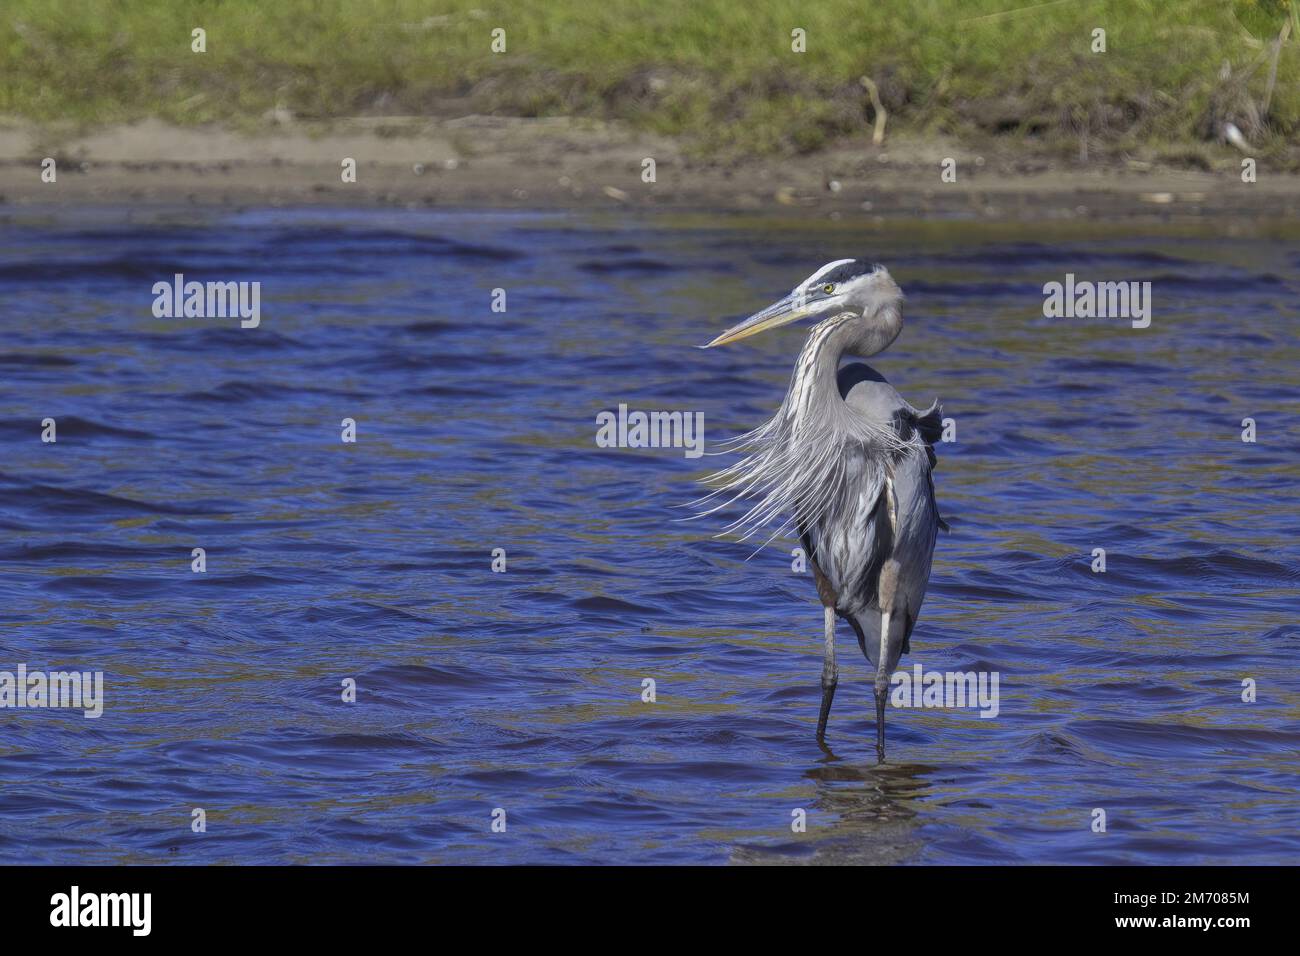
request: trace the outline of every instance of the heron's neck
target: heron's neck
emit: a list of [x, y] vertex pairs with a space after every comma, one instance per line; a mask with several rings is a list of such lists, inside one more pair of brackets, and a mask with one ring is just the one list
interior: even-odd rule
[[813, 327], [797, 361], [786, 403], [786, 413], [798, 424], [820, 409], [834, 408], [841, 400], [838, 383], [838, 371], [841, 360], [846, 354], [867, 358], [884, 350], [897, 336], [901, 328], [901, 315], [895, 307], [876, 312], [871, 321], [857, 315], [846, 319], [838, 316], [827, 319]]

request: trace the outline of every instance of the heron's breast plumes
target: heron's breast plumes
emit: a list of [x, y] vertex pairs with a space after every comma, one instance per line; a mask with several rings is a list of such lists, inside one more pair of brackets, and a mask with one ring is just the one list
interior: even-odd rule
[[793, 387], [778, 413], [762, 426], [723, 445], [721, 450], [743, 454], [742, 459], [703, 480], [714, 490], [697, 504], [709, 506], [698, 514], [705, 515], [739, 504], [746, 509], [722, 531], [736, 534], [745, 541], [767, 528], [773, 528], [766, 541], [796, 529], [811, 527], [829, 513], [850, 513], [864, 489], [882, 487], [885, 461], [908, 446], [893, 429], [853, 416], [837, 393], [831, 412], [816, 406], [799, 387]]

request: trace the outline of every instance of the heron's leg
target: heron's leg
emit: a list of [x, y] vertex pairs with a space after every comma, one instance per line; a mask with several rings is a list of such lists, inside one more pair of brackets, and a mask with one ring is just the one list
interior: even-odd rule
[[888, 648], [888, 637], [891, 613], [889, 610], [881, 610], [881, 638], [877, 672], [874, 684], [874, 694], [876, 709], [877, 740], [876, 745], [878, 762], [883, 764], [885, 757], [884, 739], [885, 707], [888, 692], [889, 678], [887, 670]]
[[881, 610], [880, 641], [876, 675], [874, 685], [874, 694], [876, 707], [877, 745], [878, 762], [883, 763], [885, 758], [884, 737], [885, 709], [889, 685], [889, 658], [891, 618], [896, 596], [900, 566], [896, 560], [890, 559], [882, 567], [878, 583], [878, 599]]
[[836, 616], [834, 606], [824, 606], [824, 620], [825, 634], [823, 671], [821, 677], [822, 698], [817, 730], [817, 741], [823, 742], [828, 718], [838, 680], [838, 670], [835, 656], [834, 635]]

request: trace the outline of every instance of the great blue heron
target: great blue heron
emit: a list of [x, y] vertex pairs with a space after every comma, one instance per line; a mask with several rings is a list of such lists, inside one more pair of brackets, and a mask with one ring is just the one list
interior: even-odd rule
[[824, 658], [817, 740], [824, 745], [826, 725], [838, 679], [834, 640], [836, 616], [847, 619], [874, 671], [878, 760], [884, 761], [884, 714], [890, 679], [902, 653], [910, 651], [910, 637], [925, 594], [938, 527], [948, 528], [937, 511], [931, 473], [935, 460], [933, 445], [942, 432], [942, 410], [937, 400], [924, 412], [913, 407], [874, 369], [858, 362], [840, 367], [842, 356], [870, 357], [886, 349], [900, 333], [902, 293], [885, 268], [846, 258], [828, 263], [795, 287], [789, 295], [717, 336], [706, 348], [731, 343], [802, 318], [817, 319], [798, 358], [787, 394], [774, 418], [729, 444], [747, 455], [709, 480], [716, 489], [702, 501], [716, 501], [704, 514], [743, 499], [749, 509], [729, 527], [748, 538], [780, 517], [784, 520], [773, 536], [796, 527], [813, 570], [824, 611]]

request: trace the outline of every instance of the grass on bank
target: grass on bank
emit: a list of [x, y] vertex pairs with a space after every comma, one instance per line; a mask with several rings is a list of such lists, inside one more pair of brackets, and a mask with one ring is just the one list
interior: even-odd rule
[[[888, 115], [888, 132], [1013, 138], [1061, 155], [1140, 153], [1159, 142], [1195, 150], [1234, 121], [1260, 149], [1300, 164], [1300, 18], [1296, 0], [951, 0], [509, 0], [4, 0], [0, 25], [0, 113], [29, 120], [102, 124], [154, 117], [177, 123], [258, 124], [275, 107], [310, 121], [361, 115], [461, 115], [467, 112], [619, 119], [648, 130], [682, 137], [699, 154], [718, 158], [814, 151], [841, 137], [870, 133], [872, 110], [861, 76], [872, 78]], [[191, 30], [206, 30], [207, 53], [191, 53]], [[491, 52], [492, 29], [506, 29], [506, 53]], [[807, 53], [791, 52], [793, 29], [806, 30]], [[1095, 29], [1105, 29], [1106, 53], [1091, 52]], [[1274, 43], [1289, 19], [1294, 23], [1286, 43]]]

